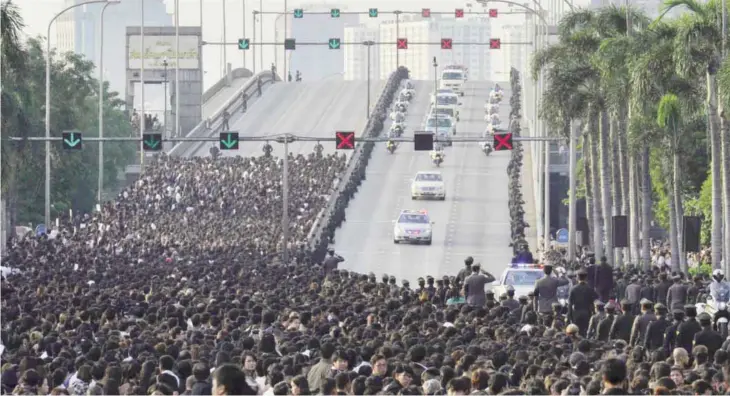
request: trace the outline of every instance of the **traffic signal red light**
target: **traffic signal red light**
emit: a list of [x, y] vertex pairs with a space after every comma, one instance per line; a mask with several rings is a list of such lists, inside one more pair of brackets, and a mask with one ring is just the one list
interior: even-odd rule
[[430, 8], [423, 8], [422, 11], [422, 17], [425, 18], [429, 18], [431, 14]]
[[456, 9], [455, 12], [455, 17], [458, 18], [463, 18], [464, 16], [464, 10], [462, 9]]
[[408, 47], [408, 40], [405, 38], [398, 38], [397, 41], [397, 49], [407, 49]]
[[441, 49], [445, 49], [448, 50], [452, 49], [453, 42], [451, 38], [442, 38], [441, 41]]
[[490, 39], [490, 49], [500, 49], [501, 47], [501, 40], [499, 39]]
[[489, 17], [493, 18], [497, 18], [498, 16], [498, 10], [496, 9], [490, 9], [489, 12]]

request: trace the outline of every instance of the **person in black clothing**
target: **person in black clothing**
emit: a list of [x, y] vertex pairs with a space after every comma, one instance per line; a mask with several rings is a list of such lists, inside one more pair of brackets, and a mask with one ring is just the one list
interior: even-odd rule
[[242, 103], [242, 111], [244, 114], [247, 110], [247, 102], [248, 98], [246, 93], [244, 92], [243, 92], [241, 97]]
[[260, 98], [262, 94], [262, 82], [261, 78], [258, 78], [257, 81], [257, 93]]
[[698, 301], [699, 294], [703, 287], [702, 280], [703, 282], [702, 276], [695, 276], [693, 279], [694, 283], [688, 287], [687, 295], [687, 299], [689, 304], [695, 304], [702, 301]]
[[685, 314], [687, 318], [684, 322], [679, 325], [677, 331], [676, 347], [681, 347], [688, 351], [688, 352], [692, 350], [695, 334], [703, 329], [696, 319], [697, 314], [695, 305], [687, 305], [685, 308]]
[[590, 319], [587, 333], [587, 337], [590, 339], [595, 338], [596, 336], [598, 325], [601, 320], [605, 319], [606, 315], [605, 310], [605, 303], [599, 300], [595, 300], [594, 303], [595, 311], [594, 315]]
[[639, 345], [643, 343], [646, 332], [650, 322], [651, 322], [657, 319], [653, 312], [653, 302], [644, 298], [640, 303], [642, 311], [642, 314], [636, 317], [632, 328], [630, 342], [629, 340], [630, 345]]
[[596, 285], [595, 283], [596, 279], [596, 272], [595, 257], [589, 257], [588, 260], [588, 264], [585, 269], [587, 273], [587, 282], [588, 286], [594, 289], [595, 289]]
[[229, 114], [228, 110], [224, 110], [223, 115], [223, 120], [222, 125], [223, 131], [228, 131], [230, 128], [229, 124], [230, 116], [230, 112]]
[[668, 280], [668, 275], [665, 271], [659, 274], [659, 281], [654, 288], [654, 294], [653, 301], [659, 302], [663, 302], [667, 301], [667, 296], [669, 288], [672, 286], [672, 282]]
[[345, 259], [335, 253], [334, 249], [328, 249], [328, 257], [326, 257], [323, 263], [323, 269], [325, 273], [329, 273], [337, 269], [339, 263], [344, 261]]
[[724, 340], [720, 334], [712, 329], [712, 318], [708, 313], [704, 312], [698, 316], [699, 323], [702, 327], [702, 330], [698, 332], [694, 335], [694, 346], [703, 345], [707, 347], [709, 356], [714, 356], [715, 352], [721, 348]]
[[289, 71], [288, 74], [287, 78], [288, 82], [292, 82], [293, 78], [291, 71]]
[[[653, 299], [655, 294], [654, 288], [651, 283], [650, 279], [648, 279], [644, 278], [643, 280], [642, 278], [642, 286], [640, 290], [640, 299], [644, 299], [649, 300], [651, 301], [652, 297]], [[640, 308], [640, 303], [638, 306], [639, 310]]]
[[584, 269], [577, 271], [578, 283], [570, 291], [568, 301], [568, 320], [572, 323], [577, 325], [581, 336], [585, 337], [588, 332], [589, 323], [593, 309], [591, 302], [597, 298], [596, 292], [588, 286], [587, 282], [588, 272]]
[[637, 314], [639, 310], [639, 304], [638, 304], [641, 299], [640, 295], [641, 289], [641, 284], [637, 276], [632, 276], [629, 283], [626, 288], [624, 297], [630, 305], [629, 310], [624, 310], [624, 312], [630, 312], [633, 314]]
[[623, 340], [627, 342], [631, 339], [631, 328], [634, 324], [634, 315], [631, 311], [631, 304], [626, 300], [621, 300], [621, 308], [622, 314], [617, 315], [609, 334], [609, 338]]
[[669, 355], [677, 346], [676, 342], [677, 338], [677, 332], [679, 325], [683, 322], [685, 315], [685, 311], [682, 309], [674, 309], [672, 312], [673, 319], [673, 323], [666, 328], [664, 336], [663, 347], [666, 355]]
[[621, 359], [607, 359], [603, 364], [601, 371], [601, 377], [603, 384], [604, 391], [601, 393], [604, 395], [623, 395], [628, 394], [624, 387], [627, 377], [627, 368], [625, 364]]
[[675, 275], [672, 279], [674, 284], [668, 289], [667, 296], [667, 306], [669, 309], [680, 308], [684, 306], [687, 302], [688, 289], [686, 285], [682, 283], [682, 279], [679, 275]]
[[607, 259], [605, 256], [601, 258], [601, 263], [596, 267], [595, 278], [595, 289], [599, 296], [599, 299], [604, 302], [609, 302], [610, 294], [614, 287], [613, 272], [612, 266], [607, 263]]
[[612, 327], [616, 317], [616, 307], [613, 302], [609, 302], [605, 307], [606, 312], [606, 316], [599, 322], [597, 330], [597, 339], [600, 341], [608, 341], [610, 333], [611, 327]]
[[672, 324], [666, 319], [667, 310], [666, 306], [660, 303], [657, 303], [654, 308], [656, 317], [657, 319], [649, 324], [646, 333], [643, 343], [644, 347], [647, 351], [653, 351], [659, 348], [663, 347], [666, 328]]
[[472, 272], [471, 267], [474, 261], [473, 257], [469, 256], [464, 261], [465, 266], [459, 271], [456, 278], [462, 281], [464, 280], [469, 276], [470, 276]]

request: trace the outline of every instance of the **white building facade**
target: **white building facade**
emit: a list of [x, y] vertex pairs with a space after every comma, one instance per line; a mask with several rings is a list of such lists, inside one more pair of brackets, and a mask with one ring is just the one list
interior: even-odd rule
[[[442, 18], [436, 16], [426, 19], [419, 17], [401, 16], [400, 22], [388, 21], [375, 25], [359, 25], [345, 29], [345, 42], [355, 42], [369, 40], [384, 43], [373, 47], [371, 55], [372, 77], [385, 81], [399, 64], [408, 68], [412, 79], [417, 80], [430, 80], [434, 78], [433, 60], [435, 56], [440, 67], [451, 64], [459, 64], [468, 67], [471, 79], [482, 80], [491, 78], [491, 52], [496, 50], [489, 50], [490, 22], [486, 17], [475, 18], [468, 15], [464, 19]], [[365, 79], [367, 75], [367, 48], [363, 46], [345, 46], [345, 79]], [[453, 42], [453, 50], [441, 50], [440, 43], [442, 38], [450, 38]], [[408, 49], [398, 50], [395, 44], [398, 38], [406, 38], [409, 43]], [[431, 43], [429, 45], [418, 43]]]
[[[344, 63], [344, 80], [366, 80], [368, 76], [368, 51], [370, 51], [370, 75], [371, 79], [375, 80], [380, 78], [380, 45], [375, 45], [369, 48], [363, 45], [343, 45]], [[345, 28], [343, 41], [347, 43], [354, 43], [367, 41], [380, 42], [380, 31], [378, 27], [364, 24]]]

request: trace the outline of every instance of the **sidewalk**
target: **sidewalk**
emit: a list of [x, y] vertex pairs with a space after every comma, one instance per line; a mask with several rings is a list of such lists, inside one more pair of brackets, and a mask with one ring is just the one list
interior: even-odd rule
[[538, 245], [537, 240], [537, 210], [535, 200], [535, 181], [533, 177], [533, 169], [531, 149], [529, 142], [523, 143], [524, 153], [524, 157], [523, 166], [521, 174], [523, 190], [523, 198], [525, 202], [524, 208], [525, 212], [525, 220], [530, 226], [525, 231], [525, 236], [533, 255], [537, 250]]

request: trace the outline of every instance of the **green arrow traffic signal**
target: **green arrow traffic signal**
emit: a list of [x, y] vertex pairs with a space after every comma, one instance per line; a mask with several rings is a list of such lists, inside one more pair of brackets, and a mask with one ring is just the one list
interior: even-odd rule
[[219, 136], [220, 143], [219, 148], [222, 150], [237, 150], [239, 147], [239, 134], [235, 132], [222, 132]]
[[340, 38], [330, 38], [329, 41], [329, 48], [332, 49], [340, 49], [341, 41], [340, 43]]
[[158, 133], [145, 133], [143, 136], [143, 147], [144, 151], [162, 151], [162, 134]]
[[303, 9], [294, 9], [294, 18], [303, 18], [304, 12], [303, 14]]
[[374, 18], [378, 17], [378, 9], [376, 8], [370, 8], [369, 11], [369, 17]]
[[62, 134], [63, 148], [70, 150], [82, 150], [82, 134], [77, 132], [63, 132]]
[[334, 9], [331, 9], [331, 17], [334, 18], [339, 18], [340, 16], [340, 9], [336, 8], [332, 8]]
[[238, 42], [238, 48], [241, 50], [248, 50], [250, 47], [250, 40], [247, 38], [243, 38], [245, 39], [239, 39]]

